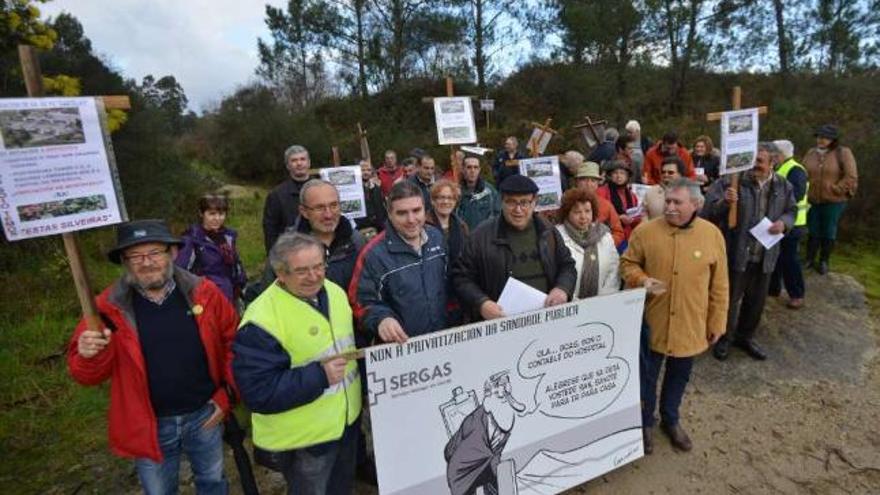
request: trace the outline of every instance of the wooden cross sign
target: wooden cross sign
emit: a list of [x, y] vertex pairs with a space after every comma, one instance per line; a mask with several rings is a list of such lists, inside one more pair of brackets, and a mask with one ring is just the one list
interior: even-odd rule
[[[731, 202], [728, 214], [728, 228], [732, 229], [736, 228], [738, 222], [737, 217], [738, 211], [737, 202]], [[735, 86], [732, 91], [731, 96], [731, 102], [732, 110], [738, 110], [742, 109], [741, 102], [742, 92], [740, 86]], [[721, 121], [723, 112], [712, 112], [706, 114], [706, 121]], [[731, 178], [731, 187], [739, 192], [739, 173], [734, 173]], [[766, 115], [769, 109], [765, 106], [758, 106], [758, 115]]]
[[550, 127], [552, 120], [551, 118], [547, 118], [543, 124], [532, 122], [531, 124], [534, 128], [527, 145], [530, 155], [530, 157], [535, 158], [541, 155], [546, 149], [546, 147], [552, 137], [559, 134], [558, 132]]
[[[55, 185], [53, 200], [17, 208], [20, 225], [41, 223], [61, 212], [60, 220], [70, 215], [57, 226], [45, 224], [46, 230], [35, 230], [28, 235], [23, 227], [17, 230], [21, 238], [51, 235], [52, 230], [60, 231], [83, 316], [90, 330], [100, 331], [103, 327], [94, 299], [90, 281], [80, 248], [76, 230], [125, 221], [127, 217], [118, 185], [115, 190], [104, 185], [97, 191], [83, 192], [79, 184], [70, 185], [60, 182]], [[98, 150], [95, 154], [105, 153], [99, 165], [109, 166], [108, 175], [115, 175], [114, 159], [109, 149], [109, 133], [100, 132], [104, 139], [94, 137], [96, 125], [92, 124], [95, 108], [101, 120], [101, 105], [86, 107], [72, 105], [82, 104], [81, 100], [59, 98], [57, 108], [54, 101], [46, 99], [23, 110], [13, 111], [16, 115], [12, 124], [22, 129], [22, 138], [30, 144], [14, 145], [7, 143], [7, 147], [18, 147], [25, 152], [27, 148], [49, 150], [35, 159], [37, 164], [51, 168], [56, 159], [51, 152], [53, 145], [66, 144], [75, 150]], [[19, 44], [18, 54], [29, 98], [44, 97], [43, 79], [35, 47]], [[128, 96], [99, 96], [105, 109], [130, 109], [130, 102]], [[116, 182], [105, 176], [100, 176], [97, 183]], [[23, 199], [30, 200], [34, 193], [22, 192]], [[68, 197], [69, 194], [85, 194], [85, 197]], [[93, 212], [92, 217], [84, 218], [82, 213]], [[15, 189], [14, 181], [6, 186]], [[88, 224], [100, 216], [100, 221]], [[86, 123], [84, 116], [91, 120]]]
[[573, 128], [579, 130], [586, 143], [588, 152], [592, 150], [597, 146], [604, 141], [605, 128], [608, 123], [604, 120], [593, 121], [589, 116], [585, 116], [585, 122], [583, 123], [574, 125]]

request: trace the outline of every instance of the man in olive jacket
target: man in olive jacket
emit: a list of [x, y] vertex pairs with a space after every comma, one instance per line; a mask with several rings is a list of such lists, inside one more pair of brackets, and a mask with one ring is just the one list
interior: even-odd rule
[[620, 261], [621, 274], [628, 287], [645, 287], [648, 292], [645, 308], [645, 322], [650, 328], [650, 348], [643, 357], [645, 370], [641, 373], [643, 434], [645, 454], [650, 454], [653, 449], [654, 412], [657, 400], [656, 392], [660, 371], [665, 360], [665, 372], [660, 399], [661, 428], [669, 437], [674, 447], [684, 451], [692, 450], [692, 442], [679, 423], [679, 409], [691, 372], [695, 356], [705, 351], [725, 333], [728, 308], [728, 279], [725, 241], [718, 228], [696, 215], [704, 200], [698, 184], [682, 177], [671, 183], [666, 190], [664, 216], [642, 224], [634, 230], [627, 249]]
[[463, 306], [470, 311], [475, 320], [488, 320], [505, 316], [504, 309], [496, 303], [510, 276], [547, 294], [544, 306], [560, 305], [571, 300], [577, 277], [575, 263], [557, 229], [542, 218], [534, 214], [538, 187], [530, 178], [520, 175], [511, 175], [500, 184], [502, 199], [502, 215], [484, 222], [469, 236], [463, 252], [452, 271], [453, 285]]

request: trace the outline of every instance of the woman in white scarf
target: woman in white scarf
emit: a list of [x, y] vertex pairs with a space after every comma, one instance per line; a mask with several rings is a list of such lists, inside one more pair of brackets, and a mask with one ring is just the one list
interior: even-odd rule
[[603, 223], [593, 222], [594, 212], [598, 211], [598, 201], [595, 195], [582, 189], [570, 189], [564, 193], [558, 217], [562, 222], [557, 227], [576, 264], [578, 279], [572, 299], [581, 299], [615, 292], [620, 289], [620, 281], [618, 272], [619, 256], [609, 229]]

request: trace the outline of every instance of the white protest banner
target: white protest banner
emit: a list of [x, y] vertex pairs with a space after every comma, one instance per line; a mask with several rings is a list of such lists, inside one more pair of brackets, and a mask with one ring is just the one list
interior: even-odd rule
[[339, 193], [340, 207], [342, 215], [350, 219], [355, 219], [367, 217], [362, 177], [362, 172], [360, 166], [356, 166], [330, 167], [320, 168], [320, 175], [322, 179], [334, 185]]
[[7, 239], [17, 240], [76, 231], [119, 223], [127, 219], [109, 137], [102, 122], [104, 113], [102, 100], [95, 98], [66, 98], [20, 98], [0, 100], [0, 214]]
[[559, 208], [561, 204], [562, 188], [558, 157], [554, 155], [552, 156], [542, 157], [519, 160], [519, 169], [521, 174], [530, 178], [536, 183], [539, 189], [537, 197], [537, 202], [536, 211], [551, 210]]
[[433, 99], [439, 145], [471, 144], [477, 141], [476, 129], [470, 97], [438, 97]]
[[523, 495], [559, 493], [637, 459], [643, 455], [638, 366], [639, 339], [645, 296], [644, 288], [584, 300], [413, 338], [401, 345], [392, 344], [368, 348], [366, 354], [371, 418], [380, 494], [421, 495], [469, 495], [482, 486], [484, 494]]
[[758, 107], [749, 109], [722, 112], [721, 121], [721, 148], [720, 175], [732, 174], [753, 168], [757, 150], [759, 131]]
[[483, 111], [494, 111], [494, 107], [495, 101], [492, 99], [481, 99], [480, 101], [479, 99], [480, 105], [480, 109]]

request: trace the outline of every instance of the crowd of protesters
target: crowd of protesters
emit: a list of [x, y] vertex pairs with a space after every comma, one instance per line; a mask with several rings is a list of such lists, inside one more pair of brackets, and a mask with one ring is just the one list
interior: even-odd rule
[[[181, 455], [188, 457], [198, 493], [227, 493], [222, 444], [223, 421], [237, 399], [249, 409], [255, 457], [284, 476], [290, 494], [349, 494], [356, 475], [375, 480], [362, 435], [363, 370], [351, 356], [359, 347], [396, 342], [470, 322], [495, 319], [507, 315], [498, 300], [510, 276], [544, 293], [546, 307], [638, 287], [646, 288], [640, 368], [645, 453], [653, 452], [655, 413], [659, 401], [660, 428], [678, 450], [689, 451], [693, 445], [678, 416], [695, 357], [710, 348], [717, 359], [727, 360], [734, 346], [758, 361], [769, 357], [756, 340], [766, 298], [787, 292], [789, 309], [802, 308], [807, 293], [797, 245], [807, 237], [806, 266], [827, 274], [841, 214], [857, 187], [856, 161], [850, 149], [840, 145], [838, 128], [823, 124], [815, 133], [816, 143], [798, 164], [791, 141], [760, 142], [753, 169], [741, 173], [737, 187], [724, 172], [710, 137], [697, 136], [691, 152], [672, 130], [653, 144], [631, 120], [622, 134], [610, 127], [588, 158], [573, 150], [561, 155], [562, 203], [551, 215], [536, 211], [539, 186], [518, 171], [517, 162], [526, 157], [514, 136], [506, 138], [490, 167], [481, 157], [457, 152], [446, 171], [438, 170], [436, 159], [418, 149], [399, 163], [396, 151], [385, 151], [380, 168], [361, 160], [366, 216], [350, 222], [342, 213], [339, 193], [332, 183], [314, 178], [308, 150], [295, 144], [282, 153], [288, 176], [267, 195], [262, 220], [267, 269], [249, 285], [236, 247], [237, 233], [225, 225], [230, 200], [213, 194], [199, 199], [197, 221], [177, 238], [162, 220], [138, 220], [120, 225], [109, 260], [122, 266], [124, 274], [97, 297], [100, 319], [83, 319], [71, 338], [67, 360], [73, 378], [86, 386], [110, 380], [109, 443], [115, 454], [132, 458], [146, 494], [176, 493]], [[749, 231], [766, 217], [772, 234], [784, 234], [783, 240], [767, 249]], [[727, 224], [735, 205], [736, 225]]]

